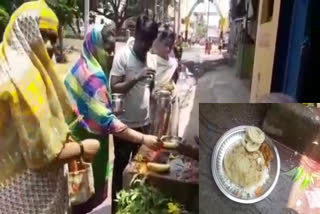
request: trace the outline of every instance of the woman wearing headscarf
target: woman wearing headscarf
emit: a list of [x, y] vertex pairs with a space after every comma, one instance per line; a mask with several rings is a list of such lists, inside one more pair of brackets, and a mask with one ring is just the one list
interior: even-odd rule
[[70, 131], [66, 121], [71, 122], [72, 110], [64, 86], [59, 80], [44, 44], [46, 40], [54, 41], [57, 36], [58, 20], [54, 13], [43, 0], [26, 2], [13, 13], [4, 34], [3, 41], [0, 45], [0, 170], [0, 213], [39, 213], [62, 214], [67, 212], [69, 204], [67, 173], [64, 164], [81, 155], [87, 160], [92, 159], [99, 147], [99, 143], [95, 140], [87, 140], [79, 144], [69, 138]]
[[[111, 169], [108, 156], [108, 135], [111, 134], [137, 144], [143, 144], [153, 149], [157, 149], [161, 144], [156, 136], [146, 135], [129, 128], [119, 120], [112, 112], [111, 94], [109, 87], [109, 72], [111, 68], [113, 54], [115, 46], [114, 30], [114, 25], [95, 25], [92, 29], [86, 36], [80, 58], [68, 73], [65, 79], [65, 85], [70, 96], [76, 116], [83, 116], [83, 120], [73, 129], [73, 136], [80, 140], [90, 138], [98, 139], [100, 143], [101, 147], [93, 163], [93, 169], [96, 194], [85, 203], [72, 208], [75, 213], [85, 213], [90, 211], [102, 202], [107, 196], [107, 181], [110, 176]], [[125, 110], [130, 112], [130, 109]]]

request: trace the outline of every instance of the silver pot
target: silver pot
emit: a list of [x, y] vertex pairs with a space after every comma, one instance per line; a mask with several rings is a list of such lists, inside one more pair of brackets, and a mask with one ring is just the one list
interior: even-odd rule
[[172, 107], [172, 99], [171, 94], [169, 91], [165, 90], [160, 90], [158, 91], [157, 91], [154, 98], [155, 98], [153, 105], [153, 108], [151, 114], [153, 115], [153, 119], [151, 122], [151, 132], [150, 134], [157, 136], [160, 138], [164, 135], [168, 135], [169, 125], [171, 115]]
[[183, 138], [178, 136], [170, 136], [164, 135], [166, 136], [162, 136], [161, 139], [162, 142], [174, 142], [180, 144], [183, 142]]
[[119, 115], [125, 112], [124, 105], [124, 101], [125, 95], [123, 94], [115, 93], [113, 94], [112, 95], [112, 105], [113, 113], [117, 115]]

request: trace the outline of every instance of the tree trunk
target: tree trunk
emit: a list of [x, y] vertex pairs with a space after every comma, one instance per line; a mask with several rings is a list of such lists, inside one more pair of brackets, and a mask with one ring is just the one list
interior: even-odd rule
[[78, 15], [76, 18], [76, 25], [79, 36], [81, 37], [81, 33], [80, 24], [80, 18]]
[[63, 49], [63, 26], [64, 25], [60, 24], [58, 29], [59, 45], [59, 50], [60, 54], [59, 52], [60, 55], [58, 59], [57, 60], [58, 62], [63, 63], [66, 61], [64, 56]]
[[71, 22], [69, 25], [68, 23], [69, 26], [72, 30], [76, 37], [80, 37], [79, 33], [77, 31], [72, 24]]
[[116, 25], [116, 31], [119, 32], [120, 32], [122, 24], [122, 23], [117, 22]]

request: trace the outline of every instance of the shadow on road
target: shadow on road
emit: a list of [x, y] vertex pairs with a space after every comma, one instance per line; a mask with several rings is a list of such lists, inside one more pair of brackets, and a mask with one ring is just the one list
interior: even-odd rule
[[204, 73], [209, 72], [216, 71], [218, 67], [224, 66], [228, 66], [228, 60], [224, 58], [218, 58], [220, 59], [208, 60], [204, 60], [202, 63], [189, 60], [187, 61], [183, 61], [182, 63], [186, 66], [188, 67], [189, 71], [193, 73], [197, 78], [200, 78]]

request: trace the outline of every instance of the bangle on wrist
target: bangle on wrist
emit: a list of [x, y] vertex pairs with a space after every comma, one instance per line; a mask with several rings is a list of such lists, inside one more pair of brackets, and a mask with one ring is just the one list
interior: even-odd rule
[[142, 138], [140, 142], [140, 144], [143, 144], [144, 142], [144, 134], [142, 134]]
[[82, 143], [81, 142], [79, 143], [80, 149], [80, 156], [83, 156], [84, 152], [84, 147]]

